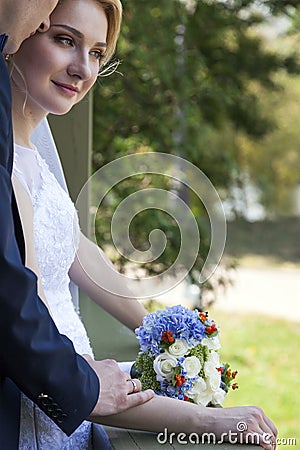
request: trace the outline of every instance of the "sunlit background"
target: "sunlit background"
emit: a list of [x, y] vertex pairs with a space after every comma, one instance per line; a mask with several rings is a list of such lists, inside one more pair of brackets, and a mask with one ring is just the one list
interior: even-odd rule
[[[100, 77], [94, 93], [94, 136], [93, 167], [94, 171], [123, 155], [156, 151], [175, 154], [193, 163], [209, 177], [222, 200], [227, 219], [228, 231], [224, 255], [214, 275], [203, 285], [198, 283], [198, 275], [209, 249], [210, 235], [209, 222], [203, 207], [188, 188], [148, 174], [120, 183], [108, 197], [97, 218], [96, 229], [99, 244], [106, 250], [120, 270], [125, 272], [132, 266], [113, 249], [110, 226], [114, 209], [126, 196], [139, 189], [153, 186], [171, 190], [187, 202], [198, 222], [202, 240], [199, 257], [189, 277], [175, 289], [146, 303], [149, 308], [179, 303], [208, 310], [221, 327], [222, 356], [238, 371], [239, 390], [230, 393], [224, 405], [259, 404], [278, 426], [280, 438], [297, 438], [297, 446], [290, 444], [284, 448], [298, 448], [300, 444], [300, 401], [299, 390], [300, 368], [300, 242], [300, 7], [297, 1], [263, 0], [259, 1], [169, 0], [124, 0], [124, 22], [116, 56], [121, 61], [115, 73], [108, 77]], [[155, 264], [145, 264], [141, 270], [150, 277], [171, 265], [180, 244], [180, 234], [171, 218], [159, 211], [149, 210], [130, 223], [130, 235], [135, 246], [140, 250], [147, 249], [149, 232], [154, 228], [163, 228], [170, 246]], [[98, 355], [103, 347], [103, 329], [96, 326], [93, 309], [90, 305], [83, 312]]]

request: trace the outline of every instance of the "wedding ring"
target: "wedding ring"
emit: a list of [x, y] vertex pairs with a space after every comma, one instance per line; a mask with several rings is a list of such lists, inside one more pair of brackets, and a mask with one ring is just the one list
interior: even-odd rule
[[133, 385], [133, 389], [132, 393], [136, 393], [138, 390], [136, 382], [132, 379], [127, 380], [130, 381], [131, 381], [132, 385]]

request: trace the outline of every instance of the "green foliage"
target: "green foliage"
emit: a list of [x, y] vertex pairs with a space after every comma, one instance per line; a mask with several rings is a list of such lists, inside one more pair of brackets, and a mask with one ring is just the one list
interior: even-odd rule
[[[273, 15], [281, 14], [294, 15], [298, 6], [296, 0], [286, 1], [269, 0], [259, 2], [264, 9], [253, 8], [257, 3], [253, 0], [210, 1], [154, 0], [123, 0], [124, 18], [117, 54], [121, 61], [119, 68], [112, 76], [99, 78], [94, 97], [95, 107], [93, 166], [94, 170], [123, 155], [151, 151], [157, 151], [179, 155], [196, 165], [208, 176], [223, 198], [227, 196], [232, 184], [241, 181], [241, 173], [253, 164], [252, 176], [258, 164], [253, 154], [247, 159], [241, 141], [251, 138], [254, 143], [276, 129], [275, 118], [261, 101], [266, 92], [279, 92], [279, 85], [274, 76], [277, 72], [300, 73], [299, 64], [292, 51], [283, 53], [268, 48], [256, 32], [256, 27], [263, 24]], [[133, 220], [130, 231], [133, 245], [142, 250], [147, 249], [149, 232], [153, 229], [162, 227], [169, 239], [169, 245], [158, 261], [144, 265], [143, 269], [148, 274], [156, 274], [171, 266], [180, 245], [180, 235], [173, 220], [158, 210], [149, 210]], [[147, 176], [133, 179], [131, 185], [127, 181], [116, 187], [97, 221], [98, 241], [105, 247], [111, 247], [110, 220], [114, 209], [125, 196], [137, 190], [138, 185], [174, 190], [169, 181]], [[209, 249], [210, 241], [210, 231], [205, 210], [193, 195], [181, 187], [178, 191], [179, 195], [186, 199], [195, 213], [201, 232], [201, 248], [191, 278], [195, 281], [194, 273], [199, 273]], [[123, 271], [126, 261], [119, 255], [115, 255], [115, 261]], [[271, 178], [268, 174], [266, 184], [260, 183], [264, 191]], [[208, 282], [202, 289], [202, 294], [211, 287]], [[219, 283], [226, 283], [223, 278]]]
[[141, 374], [139, 378], [142, 384], [142, 390], [151, 389], [158, 391], [160, 390], [160, 383], [156, 379], [156, 374], [153, 368], [153, 357], [151, 357], [146, 353], [140, 353], [137, 357], [135, 364], [136, 370]]
[[196, 356], [200, 361], [201, 366], [201, 370], [199, 374], [201, 377], [205, 379], [204, 368], [204, 363], [207, 361], [208, 357], [208, 347], [204, 346], [203, 346], [199, 344], [200, 345], [198, 345], [190, 350], [190, 356]]
[[300, 120], [300, 107], [299, 103], [300, 95], [300, 82], [299, 77], [289, 76], [281, 74], [278, 76], [285, 89], [281, 91], [271, 93], [264, 98], [264, 106], [266, 110], [273, 111], [273, 116], [277, 121], [278, 125], [274, 130], [259, 141], [240, 139], [240, 153], [244, 168], [249, 174], [251, 179], [260, 190], [260, 201], [264, 205], [268, 215], [270, 218], [290, 215], [293, 209], [293, 198], [291, 193], [300, 181], [299, 166], [300, 168], [300, 138], [299, 134]]
[[[251, 30], [251, 26], [263, 21], [262, 17], [250, 12], [243, 19], [239, 14], [241, 9], [254, 3], [253, 1], [224, 3], [197, 1], [193, 13], [187, 10], [183, 2], [176, 0], [169, 2], [157, 0], [136, 2], [124, 0], [124, 21], [118, 51], [121, 62], [119, 69], [122, 75], [100, 80], [95, 93], [95, 152], [102, 155], [96, 162], [102, 164], [124, 153], [132, 153], [144, 146], [149, 150], [178, 153], [201, 167], [214, 183], [214, 167], [224, 149], [210, 156], [210, 151], [202, 158], [205, 147], [211, 139], [212, 130], [216, 127], [220, 129], [230, 122], [237, 128], [255, 137], [260, 137], [272, 128], [272, 120], [262, 111], [255, 84], [274, 90], [273, 73], [292, 64], [290, 55], [283, 56], [265, 49], [263, 42]], [[275, 8], [277, 2], [262, 2]], [[228, 167], [226, 166], [223, 175], [228, 178]], [[298, 64], [294, 64], [293, 69], [299, 72]], [[285, 2], [284, 10], [290, 2]]]

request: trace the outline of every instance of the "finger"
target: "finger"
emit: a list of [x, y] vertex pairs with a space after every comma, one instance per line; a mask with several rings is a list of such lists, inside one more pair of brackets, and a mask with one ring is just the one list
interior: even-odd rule
[[276, 439], [277, 435], [278, 434], [277, 429], [269, 417], [265, 415], [263, 411], [259, 408], [258, 411], [259, 412], [258, 421], [259, 435], [265, 436], [265, 443], [267, 444], [273, 442], [271, 443], [276, 443]]
[[267, 425], [270, 429], [272, 433], [273, 433], [276, 438], [278, 434], [278, 431], [276, 427], [273, 423], [269, 418], [269, 417], [266, 416], [265, 419], [265, 421]]
[[[257, 443], [266, 450], [274, 450], [276, 447], [276, 438], [269, 428], [267, 426], [268, 431], [266, 431], [266, 427], [264, 425], [263, 430], [260, 426], [258, 430], [258, 431], [253, 433], [254, 436], [258, 437], [259, 442]], [[248, 443], [248, 441], [245, 442]]]
[[136, 393], [141, 391], [142, 389], [142, 385], [140, 381], [141, 380], [135, 379], [131, 379], [127, 380], [130, 381], [132, 385], [132, 388], [130, 392], [128, 393], [131, 394]]
[[134, 379], [130, 378], [126, 380], [127, 384], [127, 394], [137, 393], [138, 392], [142, 390], [142, 386], [141, 382], [137, 379]]
[[150, 389], [147, 390], [135, 393], [132, 394], [127, 397], [127, 405], [126, 409], [143, 404], [147, 402], [153, 398], [155, 394], [153, 393], [155, 392]]
[[276, 442], [276, 438], [278, 433], [276, 428], [272, 421], [266, 416], [264, 414], [262, 422], [260, 425], [260, 429], [261, 428], [263, 433], [265, 433], [265, 440], [266, 440], [273, 443]]
[[263, 447], [266, 450], [274, 450], [276, 447], [276, 441], [275, 436], [264, 433], [263, 433], [259, 435], [259, 445]]
[[142, 391], [142, 384], [140, 380], [135, 378], [132, 380], [135, 382], [136, 386], [136, 391]]
[[126, 380], [127, 392], [128, 395], [132, 394], [133, 392], [137, 392], [137, 385], [135, 381], [130, 378]]

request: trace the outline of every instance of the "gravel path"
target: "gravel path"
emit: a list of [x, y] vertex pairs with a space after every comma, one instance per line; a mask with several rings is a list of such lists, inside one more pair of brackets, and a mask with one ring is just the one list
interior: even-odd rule
[[[237, 269], [235, 276], [235, 282], [233, 286], [227, 289], [226, 293], [220, 297], [214, 305], [214, 309], [218, 310], [248, 312], [259, 312], [267, 315], [294, 321], [300, 322], [300, 269], [280, 267], [282, 268], [275, 268], [265, 269], [241, 268]], [[189, 295], [185, 282], [181, 284], [169, 292], [156, 299], [166, 305], [173, 305], [179, 303], [187, 305], [185, 306], [193, 307], [193, 302]]]
[[223, 310], [236, 311], [260, 312], [264, 314], [276, 317], [300, 322], [300, 269], [284, 268], [258, 269], [238, 268], [236, 275], [236, 280], [234, 286], [228, 289], [227, 293], [217, 303], [214, 308]]

